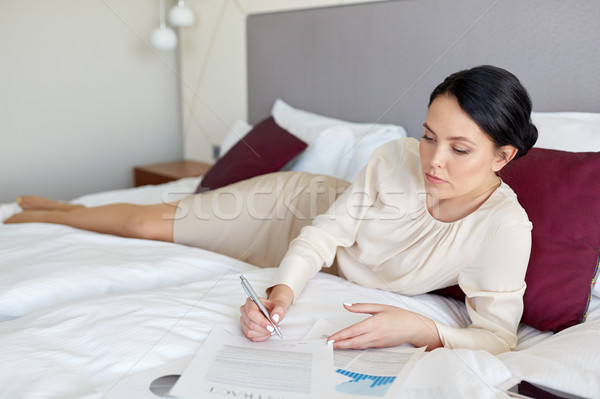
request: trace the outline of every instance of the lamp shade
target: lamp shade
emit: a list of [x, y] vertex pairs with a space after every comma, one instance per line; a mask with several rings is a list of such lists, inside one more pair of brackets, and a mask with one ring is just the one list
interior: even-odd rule
[[153, 46], [157, 49], [162, 50], [170, 50], [176, 47], [177, 43], [177, 37], [175, 33], [172, 29], [168, 27], [161, 23], [161, 26], [155, 29], [152, 33], [151, 38], [151, 42]]
[[191, 26], [194, 22], [195, 16], [193, 12], [189, 7], [185, 6], [184, 2], [180, 0], [178, 3], [171, 8], [168, 15], [170, 24], [175, 27], [187, 27]]

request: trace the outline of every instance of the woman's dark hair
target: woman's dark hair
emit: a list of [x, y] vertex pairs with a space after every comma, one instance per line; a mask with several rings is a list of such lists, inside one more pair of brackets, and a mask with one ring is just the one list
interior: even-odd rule
[[456, 97], [460, 106], [471, 118], [492, 140], [499, 147], [506, 145], [513, 145], [518, 151], [514, 159], [526, 154], [535, 143], [538, 136], [537, 129], [531, 122], [532, 103], [527, 91], [516, 76], [504, 69], [493, 66], [485, 65], [457, 72], [449, 76], [435, 88], [430, 97], [429, 106], [439, 96], [443, 94], [449, 94]]

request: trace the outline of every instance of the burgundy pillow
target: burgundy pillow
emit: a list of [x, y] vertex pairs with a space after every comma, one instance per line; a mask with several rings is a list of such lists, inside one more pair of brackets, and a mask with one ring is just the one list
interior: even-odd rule
[[[524, 295], [524, 311], [522, 322], [543, 331], [550, 330], [556, 332], [584, 321], [592, 289], [592, 282], [598, 272], [600, 243], [600, 152], [578, 153], [532, 148], [527, 155], [510, 163], [500, 172], [500, 176], [514, 191], [533, 225], [531, 254], [526, 276], [527, 288]], [[457, 298], [464, 299], [464, 295], [457, 285], [438, 292]]]
[[277, 125], [271, 116], [258, 124], [236, 144], [221, 158], [216, 163], [203, 177], [196, 191], [197, 193], [219, 188], [249, 178], [279, 170], [306, 148], [307, 144]]

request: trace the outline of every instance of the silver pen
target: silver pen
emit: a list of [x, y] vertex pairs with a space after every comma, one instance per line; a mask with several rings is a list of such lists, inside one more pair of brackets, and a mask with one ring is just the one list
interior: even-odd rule
[[283, 339], [281, 332], [279, 328], [272, 320], [267, 310], [264, 306], [255, 292], [247, 279], [242, 275], [240, 275], [241, 283], [242, 286], [246, 292], [248, 296], [259, 308], [263, 314], [271, 324], [279, 337]]

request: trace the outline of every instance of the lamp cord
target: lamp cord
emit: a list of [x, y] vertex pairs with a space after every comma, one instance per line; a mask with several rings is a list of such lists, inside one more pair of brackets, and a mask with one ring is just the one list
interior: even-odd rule
[[165, 0], [159, 0], [159, 17], [160, 27], [162, 28], [166, 27], [165, 7]]

